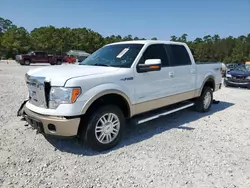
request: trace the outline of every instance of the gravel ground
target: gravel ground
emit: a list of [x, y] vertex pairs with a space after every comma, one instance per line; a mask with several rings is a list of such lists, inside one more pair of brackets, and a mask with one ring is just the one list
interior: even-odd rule
[[188, 109], [143, 125], [128, 128], [123, 141], [115, 148], [109, 151], [101, 153], [94, 152], [80, 146], [76, 140], [63, 140], [47, 138], [37, 133], [18, 118], [16, 116], [16, 112], [27, 93], [24, 81], [24, 75], [28, 70], [39, 66], [22, 67], [15, 63], [0, 63], [0, 167], [0, 187], [94, 187], [157, 187], [193, 187], [198, 188], [209, 187], [225, 187], [229, 188], [238, 187], [246, 188], [250, 186], [250, 90], [225, 88], [215, 94], [215, 99], [222, 101], [212, 106], [211, 113], [201, 114]]

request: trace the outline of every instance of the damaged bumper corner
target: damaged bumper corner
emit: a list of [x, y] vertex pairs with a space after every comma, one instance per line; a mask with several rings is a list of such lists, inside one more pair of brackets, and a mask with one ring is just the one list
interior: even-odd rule
[[18, 116], [23, 116], [23, 112], [25, 104], [28, 102], [28, 99], [24, 101], [23, 102], [20, 107], [18, 111], [17, 112], [17, 116], [20, 117]]
[[22, 116], [25, 121], [40, 133], [47, 135], [52, 135], [62, 137], [72, 137], [77, 136], [78, 130], [80, 123], [81, 118], [79, 117], [69, 118], [63, 117], [51, 116], [39, 114], [30, 110], [26, 107], [26, 102], [27, 104], [28, 100], [25, 100], [21, 105], [17, 113], [17, 116]]

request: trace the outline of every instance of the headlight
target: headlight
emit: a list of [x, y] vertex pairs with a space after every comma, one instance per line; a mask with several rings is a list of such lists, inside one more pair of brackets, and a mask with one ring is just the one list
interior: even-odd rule
[[226, 74], [226, 77], [230, 77], [231, 79], [232, 75], [228, 74]]
[[58, 87], [52, 87], [50, 91], [49, 100], [49, 108], [54, 109], [55, 109], [61, 104], [67, 104], [74, 103], [80, 95], [81, 93], [81, 88], [79, 87], [72, 88]]
[[250, 76], [249, 76], [245, 78], [248, 80], [250, 80]]

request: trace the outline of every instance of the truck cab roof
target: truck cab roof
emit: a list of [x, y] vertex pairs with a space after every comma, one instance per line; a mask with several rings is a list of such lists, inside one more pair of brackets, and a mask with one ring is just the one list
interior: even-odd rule
[[127, 41], [117, 42], [106, 45], [106, 46], [120, 44], [174, 44], [181, 45], [185, 45], [185, 43], [181, 42], [168, 41], [160, 40], [134, 40], [132, 41]]

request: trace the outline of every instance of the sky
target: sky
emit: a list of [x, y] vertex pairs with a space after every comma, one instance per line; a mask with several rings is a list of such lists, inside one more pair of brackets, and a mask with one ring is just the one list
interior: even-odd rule
[[71, 27], [69, 28], [85, 27], [94, 30], [104, 36], [113, 35], [111, 34], [125, 36], [130, 34], [134, 37], [145, 38], [149, 39], [155, 37], [161, 40], [169, 40], [172, 35], [180, 36], [184, 33], [188, 34], [188, 40], [193, 40], [197, 37], [202, 37], [209, 34], [211, 35], [218, 34], [222, 37], [246, 35], [250, 32], [250, 0], [128, 0], [124, 1], [120, 0], [0, 0], [0, 17], [11, 20], [16, 25], [24, 27], [29, 31], [38, 27], [52, 25], [56, 27]]

